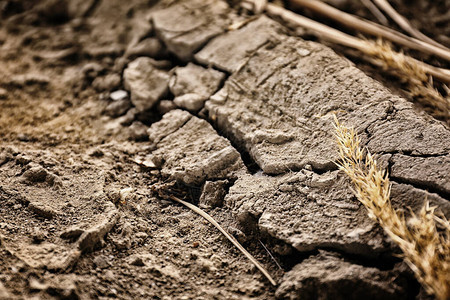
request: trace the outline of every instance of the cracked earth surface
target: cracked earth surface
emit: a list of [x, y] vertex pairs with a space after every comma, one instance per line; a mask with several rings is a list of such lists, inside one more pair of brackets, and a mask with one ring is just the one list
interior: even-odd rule
[[[0, 21], [0, 139], [0, 299], [362, 299], [423, 299], [427, 298], [407, 266], [397, 258], [399, 250], [353, 196], [349, 182], [335, 165], [338, 155], [333, 136], [333, 113], [345, 124], [354, 126], [364, 144], [391, 173], [393, 205], [398, 209], [418, 211], [426, 198], [450, 218], [450, 129], [355, 67], [352, 63], [324, 45], [298, 37], [281, 24], [265, 16], [249, 17], [222, 0], [146, 1], [0, 1], [6, 17]], [[157, 197], [152, 189], [167, 181], [176, 181], [176, 193], [206, 210], [265, 266], [279, 284], [273, 287], [212, 225], [186, 208]], [[243, 22], [240, 28], [228, 32], [228, 25]]]

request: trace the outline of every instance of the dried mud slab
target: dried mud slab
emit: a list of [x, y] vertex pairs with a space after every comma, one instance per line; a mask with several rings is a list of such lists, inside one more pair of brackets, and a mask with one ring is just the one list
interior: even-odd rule
[[2, 236], [2, 247], [32, 268], [45, 268], [51, 270], [64, 270], [75, 264], [82, 252], [91, 251], [101, 242], [106, 233], [110, 231], [118, 217], [118, 212], [115, 206], [104, 193], [104, 179], [99, 181], [98, 172], [80, 171], [82, 174], [73, 173], [62, 176], [55, 175], [51, 170], [60, 171], [60, 164], [54, 159], [52, 154], [43, 151], [39, 154], [40, 158], [35, 162], [31, 161], [32, 154], [20, 153], [15, 153], [9, 149], [2, 153], [7, 159], [0, 167], [0, 196], [2, 204], [0, 208], [0, 232]]
[[368, 218], [364, 207], [357, 202], [350, 189], [344, 177], [338, 171], [328, 172], [321, 175], [304, 170], [300, 172], [273, 177], [261, 175], [257, 176], [251, 175], [241, 176], [230, 189], [225, 199], [225, 204], [235, 212], [238, 220], [247, 227], [253, 220], [261, 232], [268, 233], [271, 237], [291, 245], [300, 252], [307, 252], [322, 248], [329, 248], [369, 257], [373, 257], [388, 249], [389, 244], [384, 238], [382, 231]]
[[[342, 172], [336, 171], [319, 174], [306, 170], [276, 176], [269, 176], [258, 174], [241, 176], [230, 189], [224, 200], [225, 205], [233, 210], [237, 219], [244, 228], [256, 228], [261, 232], [267, 233], [273, 238], [292, 246], [300, 252], [307, 252], [319, 249], [333, 249], [343, 252], [371, 258], [379, 256], [388, 251], [392, 251], [392, 245], [381, 229], [368, 217], [365, 207], [360, 204], [354, 196], [346, 176]], [[450, 202], [434, 194], [428, 193], [408, 185], [394, 183], [392, 189], [393, 205], [406, 211], [409, 207], [418, 213], [425, 198], [433, 205], [437, 206], [449, 216], [450, 210]]]
[[[380, 227], [367, 217], [367, 212], [353, 196], [350, 185], [343, 174], [335, 170], [338, 154], [333, 135], [333, 114], [337, 115], [344, 124], [355, 127], [362, 140], [362, 145], [380, 157], [387, 168], [391, 171], [394, 184], [392, 198], [394, 205], [403, 209], [410, 207], [416, 212], [427, 198], [446, 215], [450, 214], [448, 202], [448, 183], [450, 148], [450, 130], [443, 124], [415, 108], [413, 104], [394, 94], [326, 46], [286, 35], [283, 26], [263, 15], [237, 30], [228, 32], [211, 39], [194, 57], [197, 62], [230, 73], [222, 89], [210, 97], [205, 105], [211, 122], [254, 160], [262, 170], [262, 174], [240, 174], [224, 199], [225, 206], [231, 209], [243, 227], [248, 229], [255, 228], [303, 253], [324, 248], [368, 258], [372, 258], [397, 250], [387, 238]], [[373, 277], [377, 272], [359, 265], [356, 269]], [[386, 292], [387, 297], [394, 298], [395, 292]], [[353, 278], [353, 283], [365, 276]], [[314, 273], [304, 276], [312, 279]]]
[[157, 69], [154, 65], [154, 60], [147, 57], [139, 57], [130, 63], [124, 71], [124, 87], [129, 90], [131, 94], [131, 102], [135, 105], [138, 110], [143, 111], [149, 109], [168, 92], [169, 74], [162, 70]]
[[186, 1], [155, 13], [152, 18], [153, 24], [157, 35], [165, 44], [169, 50], [183, 60], [187, 61], [191, 59], [194, 53], [213, 37], [218, 35], [225, 31], [228, 24], [228, 15], [230, 10], [226, 2], [222, 1], [211, 0], [205, 1], [198, 0], [196, 1]]
[[405, 279], [400, 276], [398, 271], [382, 271], [373, 267], [366, 267], [348, 262], [331, 253], [321, 252], [319, 255], [308, 258], [288, 272], [284, 276], [282, 284], [277, 288], [276, 297], [279, 299], [382, 299], [407, 299], [407, 291], [405, 291]]
[[163, 176], [176, 180], [189, 185], [200, 185], [206, 180], [216, 180], [236, 177], [237, 173], [241, 173], [245, 172], [245, 167], [239, 153], [235, 150], [227, 139], [219, 136], [209, 123], [192, 115], [185, 111], [175, 110], [164, 115], [163, 120], [154, 124], [148, 131], [150, 140], [156, 144], [156, 150], [151, 153], [157, 162], [161, 162], [161, 172]]
[[[392, 93], [325, 46], [280, 34], [280, 25], [264, 16], [243, 28], [214, 39], [197, 55], [205, 58], [202, 62], [219, 66], [224, 69], [235, 70], [236, 60], [245, 64], [228, 78], [223, 88], [206, 103], [211, 119], [238, 144], [242, 145], [267, 174], [280, 174], [292, 170], [299, 170], [308, 164], [317, 170], [334, 170], [337, 153], [333, 135], [332, 114], [336, 112], [342, 122], [355, 127], [372, 153], [414, 155], [408, 160], [403, 160], [402, 168], [411, 168], [419, 163], [432, 163], [436, 156], [449, 157], [450, 145], [450, 130], [443, 124], [415, 110], [412, 104]], [[252, 27], [255, 36], [266, 36], [266, 44], [255, 51], [241, 53], [232, 46], [238, 40], [244, 40], [247, 35], [246, 28]], [[443, 181], [449, 165], [433, 163], [436, 172], [418, 173], [410, 176], [425, 177], [433, 184], [423, 186], [434, 186], [437, 191], [446, 191]], [[413, 181], [399, 173], [398, 177], [413, 184]], [[244, 47], [240, 44], [237, 49]]]

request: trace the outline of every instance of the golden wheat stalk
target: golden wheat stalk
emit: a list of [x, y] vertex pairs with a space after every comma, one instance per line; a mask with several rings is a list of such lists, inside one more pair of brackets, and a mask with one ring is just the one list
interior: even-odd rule
[[430, 54], [436, 55], [450, 62], [450, 49], [449, 49], [442, 45], [436, 46], [435, 43], [431, 44], [429, 42], [407, 36], [388, 27], [383, 26], [341, 11], [319, 0], [289, 0], [289, 2], [303, 8], [307, 8], [317, 13], [321, 14], [342, 24], [352, 29], [356, 29], [357, 31], [362, 32], [391, 41], [408, 48], [418, 50]]
[[449, 96], [445, 97], [435, 90], [429, 79], [432, 76], [444, 83], [450, 83], [450, 70], [435, 67], [398, 52], [393, 51], [389, 44], [381, 42], [376, 42], [365, 40], [351, 36], [340, 31], [315, 21], [296, 14], [283, 8], [268, 3], [266, 10], [269, 15], [282, 18], [286, 22], [310, 29], [320, 38], [360, 51], [367, 54], [369, 60], [376, 65], [380, 65], [407, 83], [407, 90], [414, 100], [422, 104], [427, 111], [434, 116], [450, 124], [450, 101]]
[[[440, 300], [450, 299], [450, 250], [450, 224], [444, 217], [440, 218], [434, 213], [435, 209], [426, 202], [418, 215], [411, 212], [411, 216], [407, 222], [404, 215], [396, 211], [392, 206], [390, 200], [390, 183], [386, 170], [379, 168], [376, 161], [370, 153], [360, 147], [360, 140], [354, 130], [345, 127], [335, 118], [335, 134], [338, 145], [341, 161], [337, 164], [350, 178], [354, 187], [354, 192], [360, 202], [366, 207], [369, 217], [378, 222], [388, 235], [402, 250], [404, 259], [428, 293], [433, 294]], [[439, 235], [436, 222], [444, 228], [444, 232]]]

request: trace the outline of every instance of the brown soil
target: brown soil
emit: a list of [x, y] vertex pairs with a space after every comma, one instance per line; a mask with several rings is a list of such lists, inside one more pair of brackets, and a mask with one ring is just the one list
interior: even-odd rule
[[[110, 103], [108, 89], [93, 88], [95, 78], [113, 74], [122, 75], [125, 60], [123, 55], [131, 41], [154, 34], [139, 27], [149, 13], [175, 1], [119, 0], [52, 1], [5, 0], [0, 3], [0, 298], [11, 299], [267, 299], [274, 298], [276, 290], [250, 262], [209, 223], [188, 209], [157, 197], [151, 188], [165, 181], [160, 171], [137, 162], [154, 146], [143, 137], [139, 137], [127, 126], [120, 125], [118, 120], [105, 115], [104, 110]], [[260, 261], [278, 281], [301, 258], [299, 253], [292, 261], [290, 255], [272, 257], [264, 246], [272, 241], [256, 234], [243, 234], [244, 230], [226, 207], [218, 207], [207, 211], [220, 223], [241, 240], [246, 248]], [[199, 186], [180, 185], [178, 191], [179, 195], [196, 202], [200, 193]], [[162, 115], [155, 109], [148, 112], [137, 114], [136, 118], [148, 126], [161, 119]], [[448, 44], [448, 33], [440, 32], [441, 21], [436, 21], [434, 27], [427, 27], [425, 32]], [[418, 293], [418, 285], [407, 271], [402, 271], [408, 279], [412, 298]], [[183, 64], [174, 55], [165, 53], [163, 58], [173, 65]], [[442, 12], [434, 9], [429, 14], [438, 14]], [[389, 265], [399, 262], [391, 258]], [[244, 161], [249, 167], [254, 161]]]

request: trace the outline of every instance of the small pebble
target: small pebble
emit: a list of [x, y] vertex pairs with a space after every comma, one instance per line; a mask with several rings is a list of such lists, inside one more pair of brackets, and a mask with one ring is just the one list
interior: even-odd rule
[[116, 101], [124, 99], [128, 97], [128, 92], [124, 90], [117, 90], [113, 92], [111, 92], [109, 97], [114, 101]]

